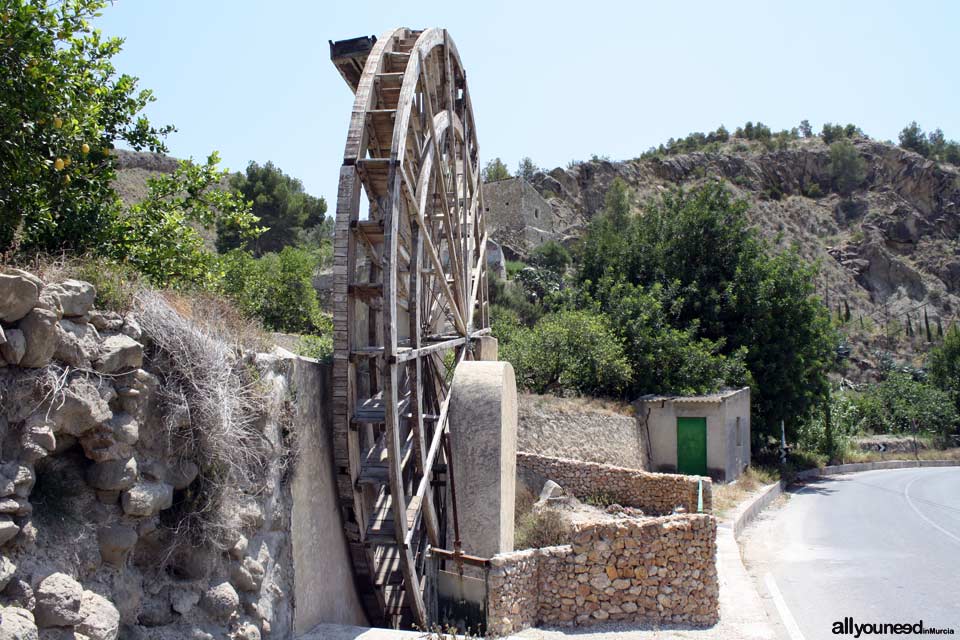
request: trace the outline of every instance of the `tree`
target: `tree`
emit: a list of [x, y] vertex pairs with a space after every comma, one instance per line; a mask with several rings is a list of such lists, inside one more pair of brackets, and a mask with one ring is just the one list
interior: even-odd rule
[[534, 175], [540, 170], [529, 157], [524, 157], [519, 161], [516, 175], [523, 178], [528, 181], [530, 181]]
[[930, 351], [928, 358], [928, 369], [931, 382], [939, 388], [948, 393], [954, 401], [958, 411], [960, 411], [960, 331], [955, 328], [947, 331], [941, 344]]
[[813, 136], [812, 128], [808, 120], [805, 119], [800, 122], [799, 130], [804, 138], [809, 138]]
[[842, 196], [848, 196], [862, 183], [866, 176], [866, 163], [860, 156], [855, 147], [847, 140], [840, 140], [830, 145], [830, 161], [829, 168], [835, 188]]
[[0, 41], [5, 43], [0, 52], [0, 205], [0, 253], [16, 248], [26, 251], [86, 250], [105, 241], [104, 234], [121, 204], [111, 185], [116, 175], [111, 150], [121, 141], [136, 149], [164, 150], [162, 139], [173, 127], [153, 127], [141, 112], [154, 98], [149, 90], [138, 90], [136, 77], [118, 74], [111, 60], [121, 49], [121, 38], [104, 38], [89, 23], [107, 3], [101, 0], [73, 0], [49, 3], [43, 0], [9, 0], [0, 9]]
[[531, 263], [536, 266], [548, 269], [558, 274], [562, 274], [571, 261], [571, 256], [569, 251], [565, 247], [555, 240], [551, 240], [541, 245], [534, 250], [531, 255]]
[[306, 229], [314, 228], [324, 222], [327, 206], [325, 199], [306, 194], [301, 181], [287, 175], [269, 161], [264, 166], [250, 161], [245, 173], [233, 175], [229, 183], [248, 201], [252, 203], [252, 211], [266, 230], [258, 236], [244, 241], [238, 234], [238, 230], [227, 225], [218, 226], [217, 249], [222, 252], [243, 246], [253, 251], [257, 256], [276, 251], [296, 243]]
[[511, 177], [510, 173], [506, 166], [498, 156], [485, 165], [482, 171], [482, 178], [484, 182], [494, 182], [507, 179]]
[[902, 130], [899, 135], [900, 146], [905, 149], [916, 152], [925, 157], [930, 154], [930, 147], [927, 139], [924, 133], [916, 121], [913, 121]]
[[[664, 293], [660, 301], [665, 310], [658, 322], [718, 345], [714, 350], [705, 345], [700, 349], [729, 358], [743, 357], [750, 378], [755, 381], [753, 396], [757, 433], [773, 434], [782, 418], [792, 423], [821, 401], [827, 390], [826, 372], [832, 360], [836, 341], [823, 305], [814, 297], [815, 268], [806, 265], [794, 250], [775, 254], [747, 223], [745, 202], [733, 201], [721, 182], [712, 182], [690, 192], [677, 190], [664, 195], [660, 202], [648, 206], [644, 214], [613, 222], [617, 203], [626, 200], [619, 188], [610, 187], [607, 211], [594, 220], [583, 243], [579, 281], [606, 314], [630, 297], [614, 285], [621, 283], [642, 287], [659, 286]], [[731, 384], [737, 382], [736, 372], [729, 372]]]

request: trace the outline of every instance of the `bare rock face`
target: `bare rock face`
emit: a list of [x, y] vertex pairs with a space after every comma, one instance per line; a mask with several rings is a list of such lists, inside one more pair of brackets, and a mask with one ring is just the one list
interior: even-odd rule
[[76, 627], [76, 631], [92, 640], [116, 640], [118, 636], [120, 619], [118, 611], [109, 600], [91, 591], [83, 591], [80, 610], [81, 621]]
[[19, 329], [23, 332], [26, 342], [26, 350], [19, 363], [20, 367], [31, 368], [42, 367], [49, 363], [55, 352], [57, 345], [57, 326], [58, 319], [55, 313], [41, 308], [33, 308], [19, 323]]
[[26, 352], [26, 340], [22, 331], [18, 329], [9, 329], [5, 331], [6, 342], [0, 345], [0, 354], [7, 363], [11, 365], [18, 365]]
[[60, 432], [75, 436], [81, 436], [92, 428], [111, 419], [112, 415], [108, 404], [101, 396], [97, 387], [85, 378], [79, 377], [71, 380], [64, 392], [62, 402], [54, 403], [49, 416]]
[[23, 272], [16, 270], [10, 270], [0, 275], [0, 321], [9, 323], [18, 321], [26, 315], [36, 304], [39, 298], [40, 287]]
[[128, 515], [142, 517], [148, 517], [156, 514], [172, 505], [173, 491], [173, 486], [163, 482], [140, 482], [122, 494], [121, 501], [124, 512]]
[[16, 607], [0, 607], [0, 640], [38, 640], [38, 631], [33, 615], [28, 610]]
[[93, 305], [96, 297], [96, 289], [91, 283], [75, 280], [66, 280], [60, 283], [48, 285], [45, 289], [57, 295], [62, 309], [64, 317], [74, 317], [83, 316], [89, 312]]
[[93, 488], [104, 491], [119, 491], [128, 489], [134, 486], [138, 477], [138, 467], [135, 457], [121, 460], [113, 460], [95, 464], [87, 469], [87, 481]]
[[237, 593], [233, 586], [228, 582], [223, 582], [212, 587], [205, 592], [201, 601], [201, 607], [214, 619], [223, 624], [227, 623], [239, 608], [240, 601]]
[[83, 589], [79, 583], [68, 575], [61, 573], [54, 573], [39, 583], [35, 594], [37, 602], [35, 612], [36, 620], [38, 627], [71, 626], [78, 624], [83, 619], [80, 612]]
[[97, 535], [101, 557], [105, 563], [118, 567], [124, 566], [130, 552], [136, 544], [139, 535], [133, 527], [117, 524], [99, 530]]
[[108, 337], [101, 343], [99, 356], [93, 364], [97, 370], [104, 373], [116, 373], [139, 368], [143, 361], [143, 349], [141, 344], [124, 334], [116, 334]]

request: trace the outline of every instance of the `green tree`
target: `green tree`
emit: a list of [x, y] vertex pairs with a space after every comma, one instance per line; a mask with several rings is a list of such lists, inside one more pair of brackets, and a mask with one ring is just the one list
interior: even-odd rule
[[913, 121], [902, 130], [899, 135], [900, 146], [905, 149], [916, 152], [925, 157], [930, 154], [930, 146], [926, 136], [916, 121]]
[[511, 176], [509, 171], [506, 166], [498, 156], [485, 165], [482, 171], [482, 178], [483, 182], [494, 182], [510, 178]]
[[514, 365], [519, 385], [537, 393], [553, 393], [568, 391], [591, 395], [619, 395], [628, 387], [631, 376], [631, 368], [613, 329], [605, 316], [587, 311], [567, 311], [546, 316], [532, 328], [514, 325], [509, 339], [503, 343], [501, 357]]
[[218, 170], [219, 157], [214, 152], [203, 165], [183, 160], [174, 173], [149, 179], [147, 197], [116, 217], [108, 229], [111, 241], [101, 249], [119, 262], [128, 263], [158, 286], [190, 286], [208, 288], [215, 285], [220, 276], [215, 254], [206, 249], [203, 238], [196, 228], [211, 229], [219, 225], [229, 225], [236, 229], [239, 237], [253, 237], [260, 231], [245, 202], [235, 194], [217, 188], [227, 172]]
[[565, 247], [555, 240], [551, 240], [537, 247], [531, 254], [530, 262], [535, 266], [548, 269], [561, 275], [571, 263], [571, 256], [569, 251]]
[[800, 122], [799, 130], [804, 138], [809, 138], [813, 136], [813, 131], [811, 126], [809, 120], [805, 119]]
[[245, 172], [231, 177], [230, 183], [246, 200], [252, 203], [252, 211], [259, 219], [265, 231], [259, 235], [244, 241], [239, 230], [225, 223], [218, 227], [217, 247], [220, 252], [243, 246], [251, 250], [258, 256], [270, 252], [275, 252], [294, 244], [303, 236], [305, 230], [316, 227], [324, 222], [327, 206], [325, 199], [306, 194], [301, 181], [284, 173], [269, 160], [264, 166], [250, 161]]
[[45, 0], [7, 0], [0, 9], [0, 142], [0, 253], [17, 247], [25, 251], [85, 250], [104, 242], [104, 233], [121, 205], [111, 185], [116, 173], [110, 152], [119, 141], [137, 149], [165, 150], [162, 139], [173, 127], [153, 127], [141, 111], [154, 99], [150, 90], [138, 90], [136, 77], [118, 74], [111, 60], [122, 49], [120, 38], [105, 38], [89, 23], [107, 3], [101, 0], [66, 0], [58, 3]]
[[806, 265], [794, 250], [775, 254], [746, 222], [746, 202], [733, 201], [722, 184], [714, 181], [690, 192], [677, 190], [664, 195], [660, 202], [648, 206], [644, 214], [624, 219], [624, 212], [611, 205], [630, 201], [620, 188], [611, 187], [607, 211], [594, 220], [583, 243], [579, 281], [608, 314], [625, 296], [604, 281], [648, 287], [660, 284], [670, 305], [663, 321], [681, 331], [693, 329], [694, 335], [720, 345], [714, 352], [731, 358], [747, 349], [744, 357], [750, 377], [756, 381], [753, 396], [757, 433], [773, 433], [781, 418], [793, 423], [795, 416], [805, 415], [826, 393], [826, 372], [833, 358], [835, 340], [824, 307], [814, 296], [815, 269]]
[[950, 394], [959, 412], [960, 410], [960, 332], [955, 327], [944, 334], [942, 343], [930, 351], [928, 358], [928, 369], [931, 382], [941, 389]]
[[846, 140], [840, 140], [830, 145], [830, 156], [829, 171], [837, 192], [844, 196], [848, 196], [862, 183], [866, 176], [866, 164], [852, 144]]
[[524, 157], [519, 161], [516, 175], [523, 178], [529, 182], [532, 178], [540, 169], [529, 157]]

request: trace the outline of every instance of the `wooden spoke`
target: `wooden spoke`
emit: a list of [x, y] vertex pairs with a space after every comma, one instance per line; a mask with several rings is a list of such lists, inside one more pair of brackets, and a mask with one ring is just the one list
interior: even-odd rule
[[[452, 39], [443, 29], [394, 29], [377, 38], [360, 38], [331, 43], [331, 58], [355, 94], [338, 190], [334, 251], [334, 447], [339, 498], [358, 588], [371, 623], [395, 626], [428, 625], [423, 556], [430, 547], [445, 548], [446, 481], [435, 482], [439, 467], [447, 474], [443, 446], [452, 370], [473, 352], [472, 341], [489, 332], [484, 224], [476, 131], [463, 67]], [[361, 212], [362, 195], [369, 207]]]

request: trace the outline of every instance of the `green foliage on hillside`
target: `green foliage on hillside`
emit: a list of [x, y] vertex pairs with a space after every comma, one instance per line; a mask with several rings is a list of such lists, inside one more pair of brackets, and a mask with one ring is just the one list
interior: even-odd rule
[[943, 131], [939, 128], [929, 133], [924, 133], [918, 124], [914, 120], [899, 133], [899, 143], [902, 148], [917, 152], [925, 157], [944, 162], [960, 165], [960, 142], [946, 139]]
[[510, 178], [512, 177], [508, 169], [498, 156], [485, 165], [481, 174], [483, 182], [493, 182]]
[[251, 161], [244, 172], [231, 175], [230, 183], [252, 206], [252, 213], [259, 218], [259, 224], [266, 229], [255, 237], [244, 239], [241, 230], [226, 224], [217, 225], [217, 249], [222, 252], [243, 246], [259, 256], [269, 252], [276, 252], [301, 240], [304, 235], [324, 222], [327, 206], [325, 199], [315, 197], [305, 192], [301, 181], [285, 174], [269, 160], [264, 166]]
[[571, 263], [571, 254], [565, 247], [555, 240], [551, 240], [536, 248], [531, 254], [530, 261], [533, 266], [548, 269], [561, 275]]
[[830, 159], [829, 170], [836, 190], [841, 195], [848, 196], [862, 183], [866, 176], [866, 163], [860, 156], [855, 147], [849, 141], [844, 139], [830, 144]]
[[104, 38], [89, 23], [107, 3], [99, 0], [71, 0], [54, 4], [39, 0], [11, 0], [0, 7], [0, 60], [0, 158], [0, 252], [88, 250], [111, 240], [107, 235], [120, 204], [110, 185], [116, 173], [110, 152], [119, 141], [138, 149], [164, 150], [162, 139], [173, 127], [153, 127], [141, 112], [154, 98], [149, 90], [137, 90], [137, 78], [117, 73], [111, 59], [121, 50], [120, 38]]
[[947, 331], [941, 344], [932, 349], [928, 357], [928, 369], [931, 382], [950, 395], [958, 411], [960, 411], [960, 331], [954, 326], [951, 330]]
[[[525, 278], [508, 284], [504, 289], [522, 292], [522, 304], [516, 307], [528, 325], [524, 330], [498, 333], [505, 344], [505, 353], [523, 353], [545, 347], [536, 335], [565, 310], [581, 310], [604, 323], [619, 343], [632, 373], [616, 385], [598, 390], [607, 395], [634, 397], [643, 393], [709, 393], [722, 387], [752, 384], [756, 433], [772, 433], [782, 418], [793, 424], [826, 396], [826, 373], [833, 361], [836, 342], [824, 307], [812, 296], [815, 270], [805, 264], [794, 251], [774, 253], [746, 223], [746, 204], [732, 199], [723, 184], [712, 182], [692, 191], [677, 190], [646, 206], [642, 215], [633, 215], [630, 191], [617, 179], [608, 190], [604, 211], [593, 219], [574, 261], [579, 266], [576, 275], [559, 281], [559, 287], [541, 296], [530, 290], [528, 270], [546, 272], [546, 268], [524, 270]], [[590, 351], [598, 348], [595, 342], [584, 341], [567, 357], [598, 357]], [[514, 363], [522, 380], [535, 380], [538, 372], [527, 370], [529, 358]], [[566, 379], [556, 376], [551, 390], [556, 392]], [[522, 305], [550, 314], [537, 323], [537, 314]], [[507, 294], [494, 301], [511, 304]], [[567, 391], [583, 392], [581, 388], [567, 387]]]

